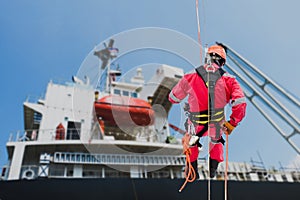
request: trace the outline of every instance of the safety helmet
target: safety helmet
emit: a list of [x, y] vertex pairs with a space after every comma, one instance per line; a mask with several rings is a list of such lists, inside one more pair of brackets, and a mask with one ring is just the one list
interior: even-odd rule
[[207, 52], [208, 54], [215, 53], [217, 54], [225, 60], [226, 60], [226, 54], [225, 50], [222, 46], [218, 45], [213, 45], [208, 48], [208, 52]]
[[218, 45], [213, 45], [209, 47], [207, 53], [210, 57], [210, 60], [220, 66], [223, 66], [225, 64], [226, 60], [226, 52], [224, 48], [222, 46]]

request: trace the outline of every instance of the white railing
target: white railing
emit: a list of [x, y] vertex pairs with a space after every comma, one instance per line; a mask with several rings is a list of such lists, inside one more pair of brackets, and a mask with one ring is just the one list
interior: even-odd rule
[[8, 142], [19, 142], [32, 141], [37, 140], [37, 136], [40, 131], [35, 129], [30, 129], [32, 130], [18, 130], [14, 132], [11, 132], [9, 136]]
[[61, 152], [56, 152], [54, 155], [53, 162], [56, 163], [82, 164], [101, 164], [110, 165], [108, 164], [115, 165], [141, 165], [164, 166], [184, 166], [185, 162], [185, 157], [181, 155], [177, 156], [169, 155], [164, 156], [162, 155], [151, 155], [129, 154], [95, 154], [83, 153]]
[[63, 132], [62, 137], [57, 137], [57, 130], [55, 129], [48, 129], [40, 130], [34, 129], [22, 130], [18, 130], [14, 132], [11, 132], [9, 136], [8, 142], [22, 142], [33, 141], [37, 141], [39, 137], [39, 135], [50, 135], [50, 137], [49, 137], [51, 141], [58, 140], [80, 140], [80, 137], [85, 134], [91, 135], [89, 134], [93, 133], [89, 130], [78, 129], [74, 128], [76, 129], [68, 129], [64, 131]]
[[38, 141], [40, 135], [44, 135], [45, 137], [50, 139], [50, 141], [63, 140], [81, 140], [79, 139], [83, 137], [81, 136], [86, 136], [91, 140], [96, 140], [103, 139], [103, 137], [108, 138], [112, 140], [119, 140], [117, 136], [123, 136], [121, 140], [131, 140], [152, 142], [156, 142], [156, 140], [152, 138], [155, 136], [150, 135], [147, 137], [138, 137], [134, 138], [134, 137], [126, 133], [120, 132], [108, 132], [104, 135], [99, 131], [101, 130], [88, 130], [73, 128], [75, 129], [68, 129], [64, 130], [61, 137], [58, 137], [57, 133], [58, 129], [46, 129], [40, 130], [36, 129], [18, 130], [10, 133], [8, 140], [8, 142], [21, 142], [34, 141]]

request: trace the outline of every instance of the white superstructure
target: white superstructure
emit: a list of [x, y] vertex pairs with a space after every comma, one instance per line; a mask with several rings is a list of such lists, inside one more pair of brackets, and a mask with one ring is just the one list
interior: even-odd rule
[[[170, 135], [167, 120], [167, 115], [159, 116], [160, 112], [157, 112], [158, 116], [156, 122], [148, 127], [133, 127], [131, 131], [136, 133], [134, 138], [126, 139], [126, 133], [110, 128], [103, 133], [100, 128], [99, 124], [94, 112], [94, 106], [95, 98], [99, 98], [107, 94], [100, 92], [101, 96], [95, 97], [95, 90], [89, 85], [77, 80], [69, 83], [62, 84], [58, 84], [51, 81], [48, 85], [45, 97], [35, 102], [28, 101], [24, 102], [24, 111], [25, 131], [12, 136], [7, 144], [7, 148], [9, 153], [9, 165], [5, 169], [4, 178], [10, 180], [51, 176], [56, 177], [83, 177], [87, 172], [86, 168], [97, 168], [92, 170], [93, 171], [100, 167], [101, 175], [105, 176], [106, 162], [82, 162], [82, 155], [90, 155], [90, 157], [96, 157], [100, 155], [106, 155], [107, 158], [111, 158], [111, 164], [128, 171], [129, 176], [135, 176], [141, 170], [139, 166], [128, 166], [128, 163], [132, 163], [131, 157], [140, 157], [141, 153], [149, 157], [149, 161], [145, 161], [140, 165], [157, 166], [162, 166], [167, 163], [156, 159], [166, 156], [171, 160], [181, 159], [181, 144], [165, 144], [166, 137]], [[135, 90], [143, 86], [143, 78], [141, 69], [138, 69], [136, 77], [132, 79], [132, 83], [120, 82], [112, 82], [110, 91], [119, 95], [126, 95], [136, 98], [140, 96], [139, 91]], [[165, 77], [174, 85], [179, 79], [173, 75], [174, 67], [169, 67], [170, 72], [166, 71]], [[80, 155], [80, 159], [74, 160], [65, 165], [62, 161], [63, 156], [66, 160], [68, 155]], [[154, 139], [148, 140], [144, 140], [147, 130]], [[122, 159], [125, 163], [113, 161], [115, 156]], [[173, 166], [181, 166], [185, 163], [179, 162]], [[182, 76], [184, 72], [179, 70], [178, 76]], [[119, 134], [123, 134], [124, 139], [120, 139]], [[141, 91], [146, 92], [148, 88], [143, 88]], [[56, 159], [56, 155], [61, 155], [60, 159]], [[152, 165], [150, 159], [154, 159]], [[163, 83], [157, 82], [158, 86]], [[152, 98], [153, 94], [148, 93]], [[164, 124], [159, 123], [163, 120]], [[162, 66], [160, 70], [166, 67]], [[152, 157], [154, 154], [156, 158]]]

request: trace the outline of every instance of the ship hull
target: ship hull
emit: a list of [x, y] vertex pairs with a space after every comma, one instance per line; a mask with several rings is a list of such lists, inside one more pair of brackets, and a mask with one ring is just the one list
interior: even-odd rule
[[[0, 199], [6, 200], [23, 199], [51, 199], [94, 200], [104, 199], [115, 200], [115, 199], [142, 200], [169, 199], [175, 200], [179, 199], [198, 200], [207, 200], [207, 181], [197, 181], [193, 183], [188, 183], [185, 189], [180, 194], [178, 191], [184, 180], [182, 179], [142, 179], [110, 178], [108, 179], [45, 179], [29, 180], [7, 181], [0, 181]], [[267, 200], [265, 199], [280, 200], [284, 199], [293, 200], [300, 199], [299, 189], [300, 183], [296, 183], [260, 182], [249, 182], [229, 181], [228, 184], [229, 189], [228, 194], [228, 199], [233, 200]], [[215, 200], [224, 199], [224, 181], [211, 181], [211, 200]]]

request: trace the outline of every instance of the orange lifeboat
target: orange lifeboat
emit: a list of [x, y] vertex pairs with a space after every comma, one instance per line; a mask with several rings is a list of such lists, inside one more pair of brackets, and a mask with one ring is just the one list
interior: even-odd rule
[[106, 123], [110, 125], [131, 125], [146, 126], [154, 124], [154, 111], [151, 106], [148, 102], [141, 99], [124, 96], [112, 95], [108, 95], [94, 102], [94, 104], [97, 117], [102, 119]]

